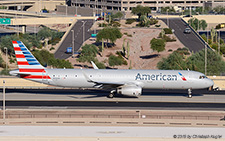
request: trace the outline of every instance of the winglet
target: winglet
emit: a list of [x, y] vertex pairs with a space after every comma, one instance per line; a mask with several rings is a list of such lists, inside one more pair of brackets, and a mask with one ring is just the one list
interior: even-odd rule
[[91, 61], [91, 63], [94, 69], [99, 69], [93, 61]]

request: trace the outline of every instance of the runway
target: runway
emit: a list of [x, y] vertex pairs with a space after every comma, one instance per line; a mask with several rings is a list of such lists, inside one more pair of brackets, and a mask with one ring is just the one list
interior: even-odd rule
[[[7, 108], [63, 108], [72, 109], [76, 108], [93, 109], [139, 109], [169, 109], [192, 110], [215, 110], [224, 111], [225, 107], [225, 91], [213, 91], [199, 90], [193, 91], [193, 98], [187, 98], [186, 91], [180, 90], [144, 90], [142, 96], [138, 98], [129, 97], [125, 97], [120, 95], [116, 96], [112, 99], [107, 98], [108, 91], [96, 90], [88, 90], [66, 89], [47, 89], [49, 90], [41, 89], [29, 89], [25, 90], [21, 89], [6, 89], [6, 104]], [[2, 99], [2, 93], [0, 98]], [[1, 101], [0, 105], [2, 105]]]

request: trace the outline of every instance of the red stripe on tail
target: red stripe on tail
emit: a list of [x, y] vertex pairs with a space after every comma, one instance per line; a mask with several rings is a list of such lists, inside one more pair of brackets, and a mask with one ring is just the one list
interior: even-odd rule
[[20, 65], [29, 65], [29, 63], [28, 62], [18, 61], [17, 60], [17, 64]]
[[16, 58], [24, 58], [26, 57], [22, 54], [16, 54]]
[[17, 51], [21, 51], [20, 47], [14, 47], [14, 50]]

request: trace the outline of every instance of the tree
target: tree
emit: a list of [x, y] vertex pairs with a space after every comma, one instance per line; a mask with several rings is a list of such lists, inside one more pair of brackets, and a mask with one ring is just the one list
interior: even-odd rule
[[151, 14], [151, 9], [148, 7], [144, 7], [140, 5], [135, 6], [137, 7], [132, 8], [132, 12], [130, 13], [137, 15], [138, 15], [138, 19], [140, 19], [141, 16], [146, 14], [147, 17], [150, 12]]
[[[205, 50], [202, 50], [198, 52], [193, 54], [189, 57], [187, 58], [183, 56], [185, 55], [181, 53], [177, 51], [176, 51], [171, 54], [166, 58], [163, 58], [157, 65], [158, 68], [160, 69], [171, 70], [180, 69], [185, 70], [189, 69], [194, 71], [198, 71], [204, 73], [205, 69]], [[220, 55], [219, 55], [215, 52], [208, 49], [207, 52], [207, 72], [213, 74], [218, 74], [222, 72], [225, 72], [225, 63]]]
[[143, 26], [147, 26], [151, 23], [150, 22], [146, 15], [141, 15], [140, 20], [140, 26], [145, 27]]
[[175, 13], [175, 9], [172, 7], [167, 7], [169, 6], [165, 7], [162, 7], [161, 9], [161, 13], [167, 13], [168, 10], [168, 13]]
[[167, 70], [186, 70], [187, 68], [186, 62], [184, 60], [183, 54], [179, 54], [181, 53], [175, 51], [166, 58], [163, 58], [162, 61], [160, 61], [157, 65], [158, 69]]
[[[208, 49], [207, 52], [207, 72], [213, 74], [220, 74], [221, 72], [225, 72], [225, 63], [220, 55], [219, 55], [215, 52]], [[196, 53], [189, 57], [187, 60], [189, 67], [192, 70], [199, 71], [203, 73], [204, 73], [205, 65], [205, 50], [203, 50], [201, 51]], [[196, 67], [191, 67], [194, 66]]]
[[70, 62], [63, 59], [62, 60], [58, 59], [55, 59], [53, 54], [44, 49], [42, 50], [35, 50], [33, 53], [33, 54], [42, 65], [46, 66], [50, 66], [58, 68], [73, 68], [71, 63]]
[[104, 28], [100, 31], [98, 32], [97, 37], [97, 42], [102, 41], [103, 43], [105, 39], [107, 42], [108, 45], [108, 40], [110, 40], [113, 45], [114, 43], [114, 42], [118, 39], [122, 37], [122, 34], [118, 28], [112, 27], [108, 27]]
[[87, 62], [91, 63], [90, 62], [95, 60], [96, 55], [98, 52], [98, 50], [96, 46], [91, 44], [89, 45], [85, 44], [82, 48], [81, 54], [80, 54], [78, 59], [76, 59], [80, 62]]
[[165, 40], [161, 39], [157, 39], [153, 38], [150, 42], [151, 46], [151, 49], [153, 49], [153, 51], [157, 51], [158, 53], [165, 50]]
[[[119, 18], [119, 20], [124, 16], [122, 12], [118, 11], [120, 12], [116, 12], [118, 13], [114, 14], [114, 17], [112, 18]], [[113, 19], [113, 20], [114, 20], [115, 19]]]
[[188, 20], [188, 23], [191, 27], [192, 25], [192, 29], [193, 28], [196, 30], [202, 29], [205, 30], [207, 26], [207, 24], [205, 20], [199, 20], [196, 18], [192, 18]]
[[202, 24], [200, 24], [202, 29], [205, 30], [207, 26], [207, 24], [205, 20], [201, 20], [200, 23]]
[[47, 27], [42, 27], [37, 34], [37, 37], [42, 40], [46, 39], [47, 38], [51, 37], [51, 29]]

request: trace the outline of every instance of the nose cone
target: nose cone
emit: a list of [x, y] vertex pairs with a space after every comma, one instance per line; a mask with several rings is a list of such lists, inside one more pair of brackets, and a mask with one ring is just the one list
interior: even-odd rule
[[208, 87], [212, 87], [214, 84], [213, 80], [209, 79], [208, 80]]

